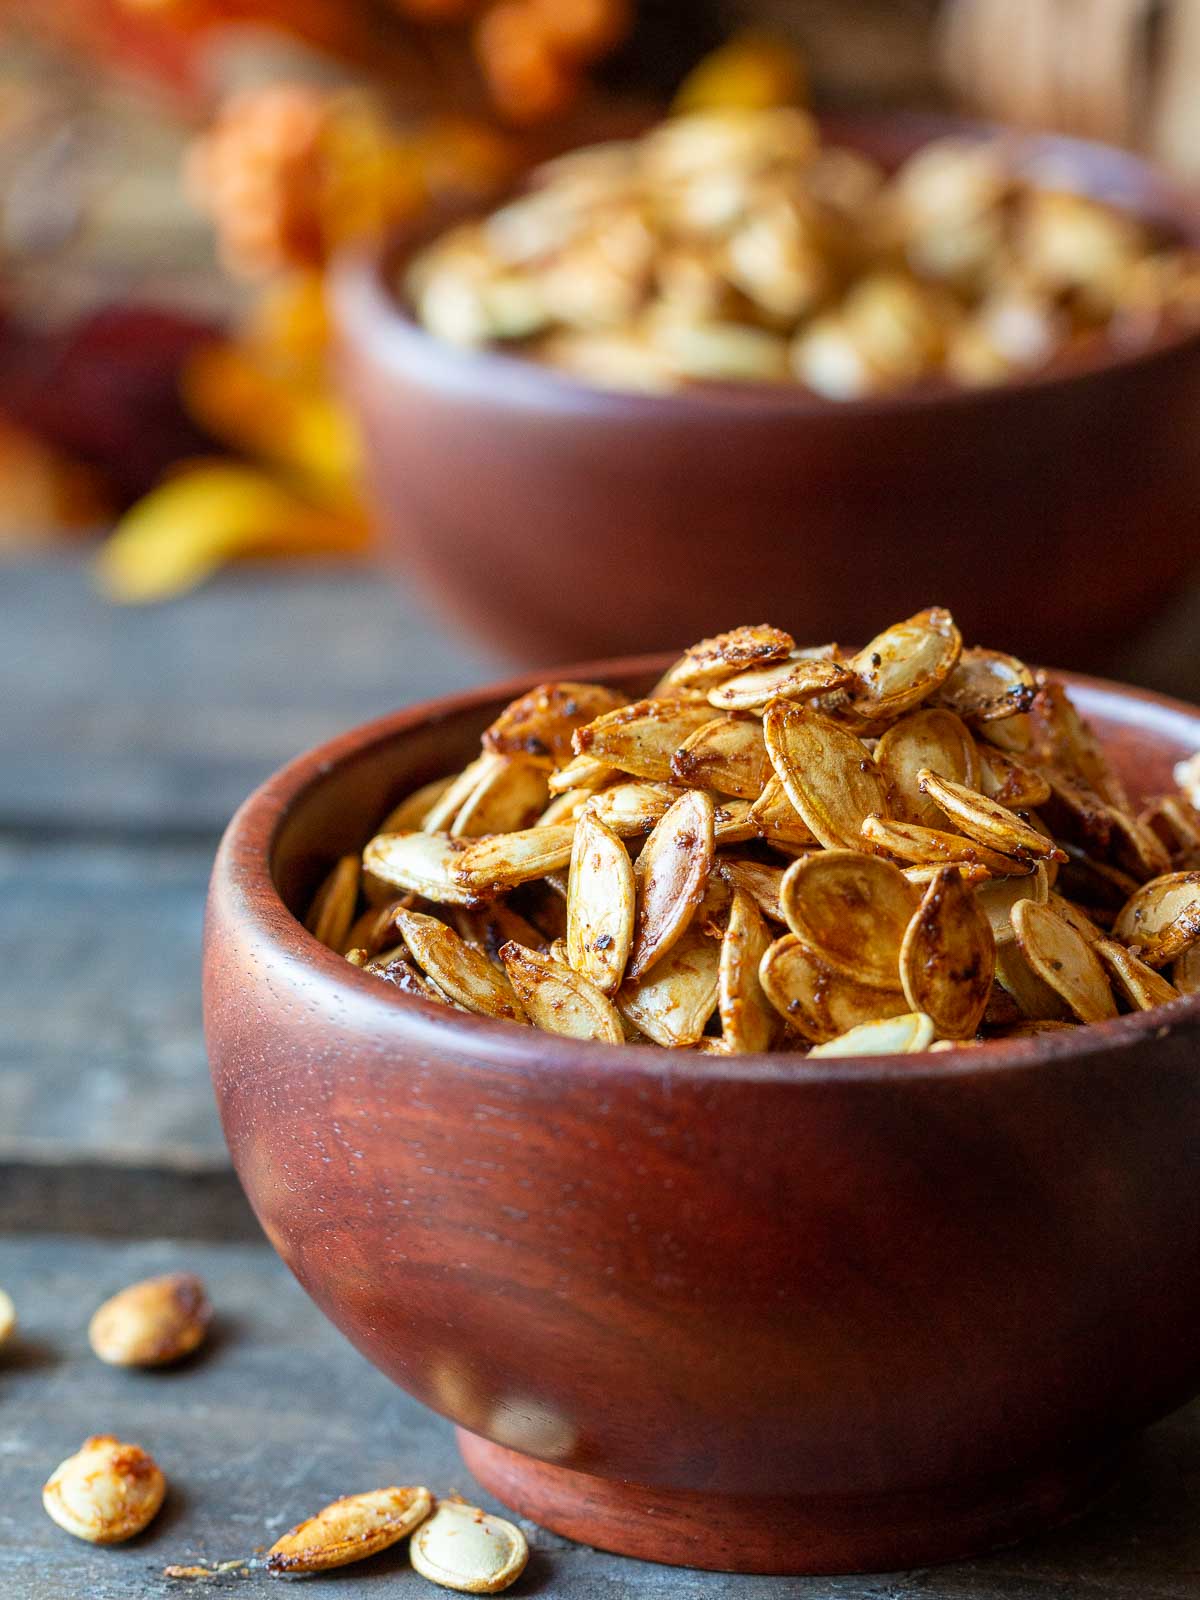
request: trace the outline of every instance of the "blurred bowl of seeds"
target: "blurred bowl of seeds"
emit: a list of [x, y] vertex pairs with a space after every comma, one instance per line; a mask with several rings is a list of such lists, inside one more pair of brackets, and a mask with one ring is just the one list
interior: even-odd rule
[[[891, 629], [849, 665], [794, 651], [780, 630], [746, 628], [736, 677], [731, 654], [610, 661], [564, 671], [552, 691], [527, 678], [405, 710], [334, 739], [273, 776], [232, 821], [215, 864], [206, 926], [205, 1016], [214, 1083], [232, 1158], [269, 1239], [320, 1308], [383, 1373], [457, 1425], [464, 1458], [479, 1482], [517, 1512], [592, 1545], [685, 1566], [783, 1573], [894, 1569], [949, 1559], [1006, 1542], [1076, 1512], [1106, 1483], [1140, 1430], [1200, 1390], [1200, 941], [1196, 814], [1179, 798], [1141, 812], [1200, 745], [1200, 709], [1093, 679], [1063, 679], [1101, 744], [1066, 714], [1061, 683], [1038, 690], [1075, 768], [1112, 798], [1084, 805], [1084, 777], [1045, 779], [1012, 751], [1027, 669], [997, 651], [963, 651], [947, 613], [932, 611]], [[828, 688], [838, 675], [870, 687], [854, 761], [798, 702], [768, 699], [760, 732], [783, 793], [753, 740], [722, 744], [701, 717], [754, 732], [763, 672], [794, 697]], [[662, 1043], [697, 1020], [654, 1009], [655, 975], [671, 967], [705, 984], [724, 1031], [684, 1049], [622, 1040], [628, 1020]], [[754, 972], [798, 1001], [814, 1052], [789, 1054], [745, 982]], [[999, 1040], [978, 1048], [977, 954], [991, 952], [1014, 1008]], [[756, 802], [689, 789], [683, 803], [661, 804], [663, 738], [684, 781], [766, 787]], [[982, 791], [1063, 820], [1085, 843], [1066, 851]], [[493, 781], [505, 750], [542, 762], [542, 795]], [[481, 878], [448, 906], [443, 857], [461, 847]], [[561, 768], [596, 802], [575, 813], [570, 790], [526, 827]], [[518, 874], [544, 880], [541, 906], [488, 895]], [[444, 904], [397, 892], [372, 871], [414, 874]], [[860, 956], [877, 923], [852, 908], [875, 905], [887, 960], [876, 972]], [[662, 682], [676, 701], [656, 717], [624, 705]], [[1180, 846], [1168, 862], [1134, 818], [1148, 814]], [[986, 896], [983, 924], [968, 886], [1021, 863]], [[640, 1009], [622, 1003], [621, 972], [642, 971]], [[833, 1004], [846, 1011], [822, 1032], [802, 1007]], [[907, 801], [902, 809], [869, 792], [878, 770]], [[796, 956], [808, 940], [822, 945], [820, 983]], [[604, 789], [608, 760], [649, 775]], [[1102, 866], [1100, 832], [1127, 867]], [[866, 806], [856, 850], [845, 819]], [[628, 871], [639, 828], [649, 858]]]
[[[878, 616], [944, 600], [975, 635], [1002, 636], [1035, 659], [1102, 668], [1113, 643], [1150, 618], [1183, 582], [1195, 558], [1200, 489], [1200, 344], [1197, 210], [1166, 180], [1129, 153], [1066, 139], [1010, 135], [948, 119], [889, 116], [827, 123], [801, 177], [748, 213], [736, 182], [737, 138], [652, 144], [656, 205], [675, 232], [648, 234], [643, 213], [620, 210], [600, 240], [556, 249], [557, 230], [612, 180], [612, 145], [551, 165], [529, 194], [487, 219], [443, 216], [373, 257], [343, 260], [332, 289], [345, 392], [360, 422], [383, 548], [445, 613], [522, 664], [658, 648], [717, 630], [729, 616], [788, 615], [803, 633], [866, 638]], [[807, 119], [777, 136], [786, 158], [804, 141]], [[547, 216], [543, 197], [566, 187], [567, 200]]]

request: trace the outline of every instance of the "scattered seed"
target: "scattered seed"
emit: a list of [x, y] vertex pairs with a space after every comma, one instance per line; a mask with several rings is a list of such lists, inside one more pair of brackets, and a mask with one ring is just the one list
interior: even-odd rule
[[467, 1593], [497, 1593], [511, 1586], [524, 1569], [528, 1559], [528, 1546], [524, 1535], [513, 1523], [472, 1506], [453, 1501], [442, 1501], [432, 1516], [420, 1526], [410, 1545], [411, 1564], [420, 1575], [444, 1587]]
[[160, 1509], [166, 1492], [165, 1478], [152, 1457], [136, 1444], [125, 1443], [108, 1434], [88, 1437], [78, 1451], [58, 1465], [43, 1488], [43, 1504], [50, 1517], [69, 1534], [94, 1544], [123, 1543], [145, 1529]]
[[194, 1274], [181, 1272], [158, 1276], [130, 1285], [97, 1308], [89, 1323], [88, 1336], [93, 1352], [103, 1361], [111, 1365], [149, 1367], [172, 1363], [192, 1353], [202, 1343], [211, 1321], [212, 1309], [202, 1281]]
[[429, 1517], [433, 1509], [433, 1498], [426, 1487], [392, 1487], [339, 1498], [280, 1537], [271, 1547], [266, 1556], [266, 1566], [271, 1572], [292, 1574], [313, 1573], [341, 1567], [373, 1556], [410, 1534]]

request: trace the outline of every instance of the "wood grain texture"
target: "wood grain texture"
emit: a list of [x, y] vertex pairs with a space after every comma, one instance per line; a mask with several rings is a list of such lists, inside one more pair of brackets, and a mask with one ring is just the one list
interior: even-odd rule
[[[198, 1584], [171, 1583], [161, 1575], [165, 1565], [246, 1555], [336, 1495], [393, 1482], [426, 1481], [435, 1489], [481, 1495], [455, 1454], [451, 1427], [395, 1389], [346, 1344], [297, 1288], [268, 1247], [179, 1244], [104, 1245], [67, 1238], [0, 1239], [0, 1280], [14, 1295], [21, 1317], [21, 1335], [0, 1357], [0, 1593], [10, 1600], [154, 1600], [214, 1594], [279, 1600], [280, 1582], [261, 1571]], [[1085, 1519], [1018, 1548], [974, 1563], [883, 1577], [797, 1580], [727, 1576], [659, 1567], [599, 1553], [525, 1524], [534, 1556], [514, 1595], [561, 1600], [1077, 1600], [1194, 1600], [1200, 1561], [1200, 1406], [1151, 1431], [1112, 1494]], [[43, 1514], [38, 1490], [51, 1469], [92, 1429], [113, 1429], [152, 1450], [171, 1482], [167, 1507], [145, 1535], [122, 1548], [96, 1549], [70, 1539]], [[196, 1270], [210, 1287], [217, 1318], [211, 1347], [175, 1371], [141, 1373], [103, 1367], [86, 1347], [86, 1321], [103, 1296], [135, 1278], [178, 1267]], [[424, 1594], [401, 1549], [319, 1579], [320, 1600], [369, 1600], [375, 1596]]]

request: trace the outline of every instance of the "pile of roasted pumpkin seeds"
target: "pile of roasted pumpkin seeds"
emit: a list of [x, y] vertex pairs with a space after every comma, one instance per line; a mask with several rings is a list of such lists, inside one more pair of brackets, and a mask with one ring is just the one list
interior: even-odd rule
[[1138, 809], [1060, 682], [998, 650], [965, 647], [949, 611], [933, 607], [887, 629], [854, 654], [833, 645], [804, 649], [778, 627], [748, 625], [692, 646], [641, 701], [596, 683], [544, 683], [507, 706], [483, 734], [481, 753], [462, 771], [424, 785], [389, 813], [361, 855], [342, 858], [316, 894], [306, 923], [320, 940], [372, 975], [424, 1000], [577, 1038], [729, 1053], [787, 1050], [854, 1055], [945, 1049], [1086, 1024], [1170, 1002], [1200, 987], [1200, 815], [1182, 789]]
[[922, 147], [891, 175], [857, 150], [821, 144], [815, 122], [800, 108], [715, 111], [671, 118], [640, 138], [573, 151], [534, 171], [527, 191], [488, 217], [452, 228], [417, 257], [406, 274], [406, 294], [425, 327], [452, 344], [505, 347], [601, 387], [655, 391], [704, 381], [798, 383], [829, 399], [847, 400], [941, 377], [966, 386], [1004, 382], [1106, 338], [1124, 345], [1142, 343], [1166, 322], [1200, 321], [1200, 263], [1194, 251], [1173, 247], [1128, 213], [1019, 170], [1019, 153], [998, 140], [938, 139]]

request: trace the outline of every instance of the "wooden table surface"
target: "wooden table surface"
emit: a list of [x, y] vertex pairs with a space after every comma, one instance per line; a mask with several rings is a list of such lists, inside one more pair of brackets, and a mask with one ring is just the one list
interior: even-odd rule
[[[0, 1357], [0, 1598], [9, 1600], [89, 1600], [189, 1592], [161, 1575], [167, 1563], [244, 1556], [336, 1494], [397, 1481], [477, 1493], [456, 1457], [449, 1426], [388, 1385], [317, 1314], [264, 1242], [231, 1174], [209, 1093], [199, 1024], [198, 959], [203, 889], [217, 836], [241, 797], [280, 762], [340, 728], [409, 701], [483, 680], [501, 665], [447, 635], [416, 599], [358, 569], [242, 571], [165, 608], [122, 612], [97, 600], [77, 559], [0, 566], [0, 1281], [17, 1299], [23, 1332]], [[1153, 1429], [1109, 1498], [1078, 1523], [1015, 1550], [951, 1568], [881, 1578], [790, 1581], [678, 1572], [599, 1554], [532, 1530], [535, 1557], [515, 1593], [557, 1596], [844, 1597], [855, 1600], [1045, 1600], [1045, 1596], [1178, 1600], [1200, 1596], [1200, 1403]], [[94, 1550], [59, 1531], [40, 1510], [40, 1482], [87, 1432], [114, 1430], [153, 1449], [174, 1485], [168, 1508], [144, 1537], [116, 1550]], [[212, 1350], [175, 1373], [115, 1373], [90, 1357], [84, 1331], [93, 1305], [127, 1280], [179, 1264], [206, 1277], [220, 1317]], [[1113, 673], [1200, 701], [1200, 593], [1193, 593], [1148, 636], [1113, 641]], [[316, 1582], [320, 1595], [430, 1593], [395, 1554]], [[254, 1570], [197, 1586], [263, 1595], [274, 1581]]]

